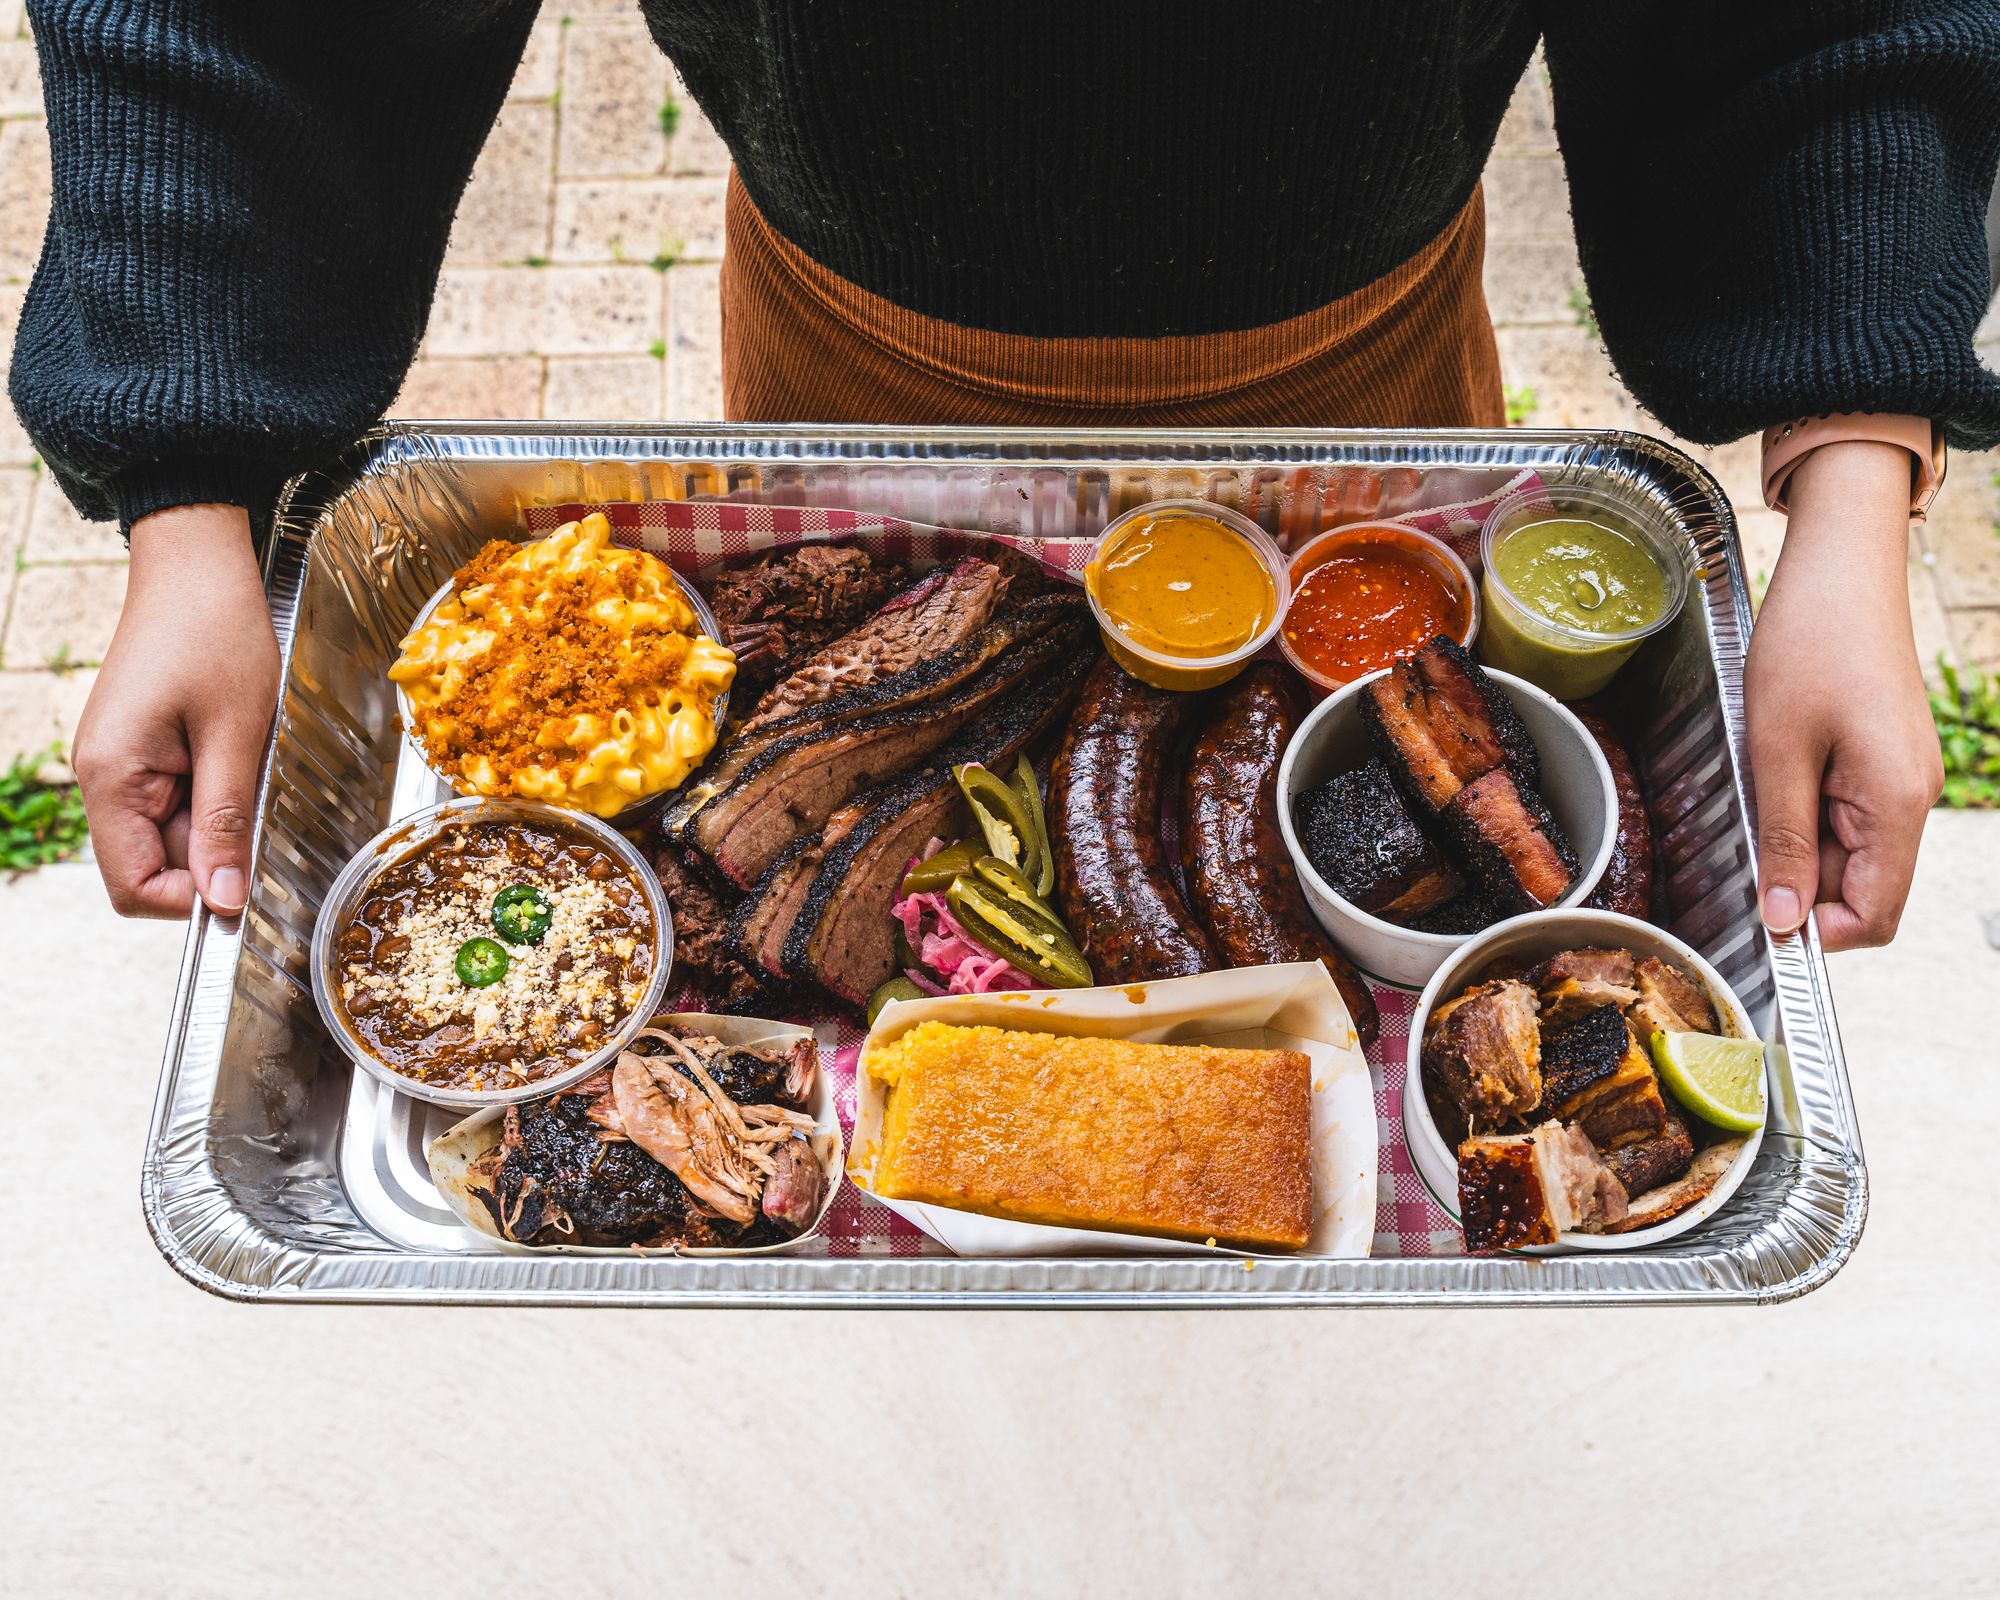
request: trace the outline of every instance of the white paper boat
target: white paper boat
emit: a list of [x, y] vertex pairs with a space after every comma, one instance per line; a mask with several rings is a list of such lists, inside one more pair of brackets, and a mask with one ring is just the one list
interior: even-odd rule
[[[827, 1181], [820, 1208], [811, 1225], [791, 1239], [756, 1247], [683, 1247], [647, 1251], [635, 1246], [528, 1245], [501, 1238], [486, 1207], [470, 1193], [466, 1176], [473, 1161], [500, 1141], [506, 1106], [486, 1107], [442, 1132], [429, 1146], [427, 1160], [432, 1180], [445, 1204], [469, 1227], [488, 1238], [497, 1250], [510, 1253], [628, 1256], [634, 1255], [739, 1256], [783, 1253], [816, 1233], [823, 1224], [841, 1181], [842, 1138], [835, 1107], [835, 1092], [824, 1066], [817, 1066], [806, 1106], [816, 1125], [809, 1139]], [[719, 1015], [678, 1013], [655, 1016], [651, 1025], [710, 1036], [732, 1046], [788, 1048], [798, 1038], [813, 1038], [812, 1029], [770, 1020]]]
[[857, 1112], [847, 1171], [851, 1181], [961, 1256], [1017, 1256], [1089, 1253], [1207, 1253], [1280, 1256], [1295, 1252], [1241, 1249], [1109, 1231], [1034, 1224], [876, 1195], [871, 1180], [880, 1145], [885, 1092], [866, 1071], [870, 1051], [924, 1021], [1165, 1043], [1291, 1049], [1309, 1055], [1313, 1068], [1311, 1151], [1315, 1223], [1303, 1255], [1366, 1257], [1375, 1231], [1376, 1113], [1368, 1069], [1345, 1004], [1323, 966], [1309, 962], [1229, 971], [1128, 986], [925, 999], [894, 1003], [882, 1011], [864, 1044], [856, 1073]]

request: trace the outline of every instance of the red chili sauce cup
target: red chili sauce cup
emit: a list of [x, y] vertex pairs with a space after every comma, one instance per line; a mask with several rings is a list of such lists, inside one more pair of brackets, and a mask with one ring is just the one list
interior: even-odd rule
[[1433, 637], [1443, 633], [1470, 649], [1481, 620], [1478, 590], [1466, 565], [1446, 543], [1422, 531], [1392, 522], [1364, 522], [1327, 530], [1304, 545], [1290, 560], [1291, 602], [1277, 639], [1283, 655], [1322, 697], [1350, 682], [1412, 655]]

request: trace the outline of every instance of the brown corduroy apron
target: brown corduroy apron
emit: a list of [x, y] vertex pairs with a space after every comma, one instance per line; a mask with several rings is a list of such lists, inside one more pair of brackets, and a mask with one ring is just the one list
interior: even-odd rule
[[1376, 282], [1301, 316], [1243, 331], [1155, 338], [1043, 338], [966, 328], [903, 309], [831, 273], [771, 228], [732, 172], [727, 199], [727, 248], [721, 272], [723, 378], [726, 416], [735, 421], [969, 425], [1258, 427], [1262, 426], [1501, 426], [1504, 407], [1497, 351], [1483, 293], [1483, 197], [1478, 189], [1452, 223], [1418, 254]]

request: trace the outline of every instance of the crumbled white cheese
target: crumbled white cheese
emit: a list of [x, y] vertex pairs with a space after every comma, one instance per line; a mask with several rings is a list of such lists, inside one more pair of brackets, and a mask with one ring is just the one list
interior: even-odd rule
[[500, 939], [492, 920], [493, 898], [504, 888], [523, 881], [523, 869], [503, 855], [480, 860], [464, 882], [421, 903], [389, 934], [407, 939], [407, 947], [388, 958], [368, 967], [350, 962], [342, 974], [342, 996], [351, 1004], [364, 990], [376, 1005], [402, 1007], [429, 1031], [457, 1023], [481, 1041], [493, 1036], [524, 1046], [533, 1057], [575, 1040], [593, 1022], [597, 1036], [610, 1034], [642, 998], [646, 983], [637, 977], [614, 983], [594, 959], [607, 953], [624, 965], [640, 943], [626, 925], [606, 936], [606, 923], [611, 914], [630, 915], [634, 907], [618, 905], [613, 891], [635, 897], [637, 889], [622, 875], [600, 882], [582, 876], [560, 886], [537, 882], [551, 902], [551, 925], [538, 945], [506, 943], [509, 970], [498, 982], [479, 988], [461, 982], [454, 967], [459, 949], [471, 938]]

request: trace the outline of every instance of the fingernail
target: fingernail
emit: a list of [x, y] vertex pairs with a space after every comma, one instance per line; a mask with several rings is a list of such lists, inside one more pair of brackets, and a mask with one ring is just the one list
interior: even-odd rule
[[1804, 919], [1804, 912], [1799, 895], [1788, 886], [1775, 885], [1766, 891], [1763, 902], [1763, 920], [1773, 932], [1791, 933], [1801, 925]]
[[245, 880], [241, 870], [233, 866], [224, 866], [216, 870], [210, 877], [207, 898], [212, 907], [220, 911], [232, 912], [241, 910], [245, 903]]

